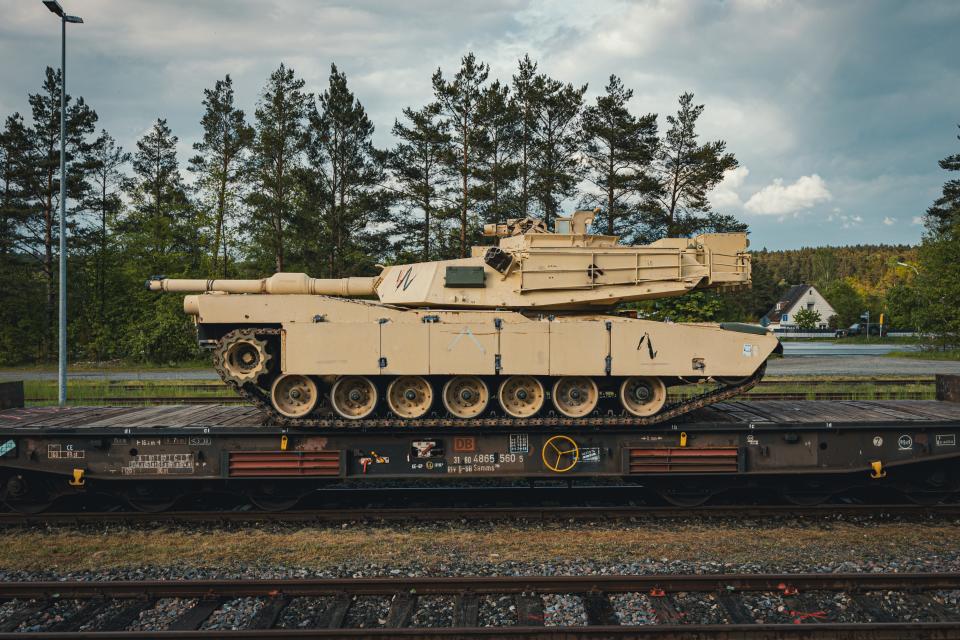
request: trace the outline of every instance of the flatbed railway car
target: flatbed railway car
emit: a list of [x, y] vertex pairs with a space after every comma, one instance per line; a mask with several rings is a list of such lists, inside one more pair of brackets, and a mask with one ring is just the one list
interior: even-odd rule
[[445, 483], [477, 481], [604, 480], [641, 486], [678, 505], [697, 505], [728, 491], [771, 491], [794, 503], [817, 503], [839, 493], [863, 487], [895, 490], [920, 503], [954, 500], [960, 492], [960, 402], [902, 401], [730, 401], [718, 403], [671, 421], [639, 429], [606, 425], [565, 427], [561, 419], [534, 426], [477, 428], [452, 425], [407, 430], [390, 425], [352, 430], [270, 425], [254, 407], [214, 405], [198, 406], [21, 408], [0, 411], [0, 498], [11, 510], [42, 510], [58, 497], [88, 493], [116, 495], [141, 509], [162, 509], [182, 496], [201, 491], [228, 491], [243, 495], [262, 508], [284, 508], [311, 491], [336, 484], [369, 487], [385, 481]]

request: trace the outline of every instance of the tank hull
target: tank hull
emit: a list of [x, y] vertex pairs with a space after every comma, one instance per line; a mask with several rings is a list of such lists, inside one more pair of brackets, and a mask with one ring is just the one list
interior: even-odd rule
[[[253, 382], [269, 399], [276, 400], [273, 382], [280, 376], [299, 377], [306, 386], [294, 392], [321, 398], [317, 408], [307, 413], [321, 413], [338, 380], [353, 377], [369, 384], [359, 392], [372, 394], [371, 411], [348, 416], [333, 403], [335, 411], [345, 418], [364, 418], [381, 414], [415, 418], [448, 410], [457, 418], [480, 417], [448, 406], [444, 388], [453, 379], [476, 378], [476, 393], [486, 394], [490, 409], [505, 409], [513, 418], [527, 418], [547, 409], [572, 417], [585, 417], [610, 408], [601, 398], [622, 395], [629, 380], [654, 380], [656, 386], [643, 393], [661, 394], [660, 407], [665, 403], [667, 386], [690, 381], [745, 380], [757, 374], [780, 343], [772, 334], [729, 330], [718, 325], [663, 323], [615, 315], [571, 313], [531, 315], [512, 311], [410, 310], [377, 303], [308, 295], [238, 295], [206, 294], [188, 301], [195, 310], [201, 338], [218, 345], [215, 364], [229, 382], [231, 372], [229, 345], [241, 340], [252, 340], [269, 361], [255, 379], [234, 379], [238, 387]], [[512, 414], [500, 392], [507, 380], [522, 381], [526, 379], [526, 391], [543, 399]], [[409, 416], [402, 415], [403, 397], [391, 403], [390, 384], [399, 379], [414, 387], [405, 393], [418, 396]], [[555, 395], [571, 390], [582, 409], [549, 402]], [[287, 417], [306, 417], [293, 407]], [[646, 416], [645, 408], [632, 413]], [[580, 402], [580, 393], [591, 397]]]

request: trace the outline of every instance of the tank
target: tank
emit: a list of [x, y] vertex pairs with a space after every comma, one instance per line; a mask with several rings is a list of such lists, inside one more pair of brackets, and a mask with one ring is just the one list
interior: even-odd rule
[[[740, 324], [685, 324], [644, 320], [622, 303], [682, 295], [693, 290], [742, 288], [750, 285], [750, 257], [745, 233], [705, 234], [690, 238], [671, 238], [640, 246], [622, 245], [618, 237], [589, 233], [596, 211], [578, 211], [557, 219], [552, 232], [540, 220], [527, 218], [484, 227], [484, 235], [496, 238], [496, 245], [474, 247], [469, 258], [386, 266], [378, 276], [319, 280], [302, 273], [279, 273], [260, 280], [209, 280], [153, 278], [146, 283], [149, 290], [186, 293], [183, 309], [195, 319], [200, 344], [213, 350], [214, 366], [226, 383], [267, 411], [280, 423], [329, 426], [394, 425], [399, 421], [410, 426], [552, 424], [650, 424], [740, 394], [761, 379], [767, 357], [780, 350], [779, 340], [763, 328]], [[687, 399], [668, 402], [668, 389], [677, 387], [675, 396]], [[678, 388], [694, 384], [694, 393]]]

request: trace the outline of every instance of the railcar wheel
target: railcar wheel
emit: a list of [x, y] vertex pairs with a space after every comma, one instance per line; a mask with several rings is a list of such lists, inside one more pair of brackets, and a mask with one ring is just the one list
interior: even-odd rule
[[375, 409], [378, 398], [377, 389], [371, 380], [363, 376], [346, 376], [337, 380], [331, 390], [331, 405], [335, 412], [342, 417], [349, 419], [361, 419], [370, 415]]
[[486, 409], [489, 399], [489, 389], [483, 380], [475, 376], [456, 376], [445, 383], [442, 392], [442, 398], [444, 406], [453, 416], [463, 419], [473, 418], [479, 415]]
[[680, 492], [672, 492], [664, 491], [659, 494], [665, 501], [674, 506], [679, 507], [697, 507], [704, 504], [713, 497], [713, 493], [706, 491]]
[[252, 330], [240, 332], [231, 340], [222, 346], [218, 352], [225, 378], [241, 385], [250, 382], [255, 382], [261, 375], [267, 371], [271, 356], [267, 351], [267, 343], [257, 338]]
[[577, 418], [587, 415], [595, 409], [599, 398], [598, 388], [594, 380], [585, 376], [568, 376], [557, 379], [552, 389], [552, 398], [555, 408], [562, 414], [568, 417]]
[[814, 492], [795, 492], [791, 493], [785, 493], [781, 495], [787, 502], [799, 506], [814, 506], [826, 503], [832, 498], [832, 494], [825, 492], [820, 493]]
[[293, 507], [300, 501], [303, 496], [299, 493], [292, 493], [274, 485], [265, 485], [251, 490], [246, 493], [246, 496], [251, 503], [259, 509], [266, 512], [276, 512], [285, 511]]
[[308, 376], [297, 374], [286, 374], [278, 377], [274, 382], [271, 389], [271, 398], [274, 408], [282, 415], [289, 418], [300, 418], [309, 414], [317, 405], [319, 398], [319, 390], [316, 382]]
[[433, 404], [433, 389], [431, 384], [424, 378], [420, 376], [400, 376], [391, 381], [387, 388], [386, 394], [388, 406], [393, 413], [402, 418], [412, 419], [421, 417], [427, 413]]
[[638, 417], [645, 417], [654, 415], [662, 409], [666, 402], [667, 397], [666, 386], [660, 378], [644, 376], [636, 376], [625, 379], [620, 388], [620, 397], [623, 407], [631, 414]]
[[534, 415], [542, 409], [545, 399], [545, 392], [542, 383], [532, 376], [516, 375], [508, 378], [501, 384], [498, 396], [501, 405], [506, 413], [515, 418], [526, 418]]

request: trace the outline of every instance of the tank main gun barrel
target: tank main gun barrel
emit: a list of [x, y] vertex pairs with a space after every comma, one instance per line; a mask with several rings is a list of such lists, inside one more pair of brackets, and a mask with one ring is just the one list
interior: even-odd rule
[[152, 291], [191, 293], [213, 292], [263, 294], [295, 294], [352, 297], [375, 296], [375, 287], [378, 277], [355, 277], [328, 279], [313, 278], [303, 273], [278, 273], [268, 278], [236, 280], [226, 279], [215, 280], [193, 279], [171, 279], [160, 277], [153, 278], [146, 283], [148, 289]]

